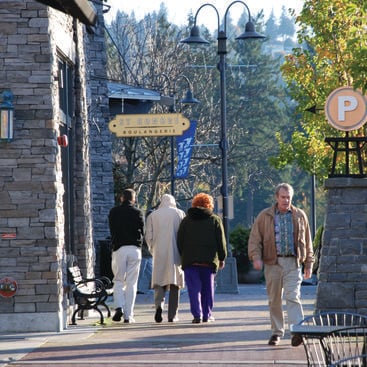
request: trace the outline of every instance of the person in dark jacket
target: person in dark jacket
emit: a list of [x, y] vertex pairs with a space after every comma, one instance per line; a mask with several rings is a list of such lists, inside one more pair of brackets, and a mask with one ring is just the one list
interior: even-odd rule
[[124, 316], [124, 322], [129, 323], [134, 322], [134, 308], [137, 290], [137, 285], [142, 255], [142, 248], [145, 226], [144, 215], [142, 211], [135, 206], [136, 194], [134, 190], [130, 189], [125, 189], [121, 198], [121, 205], [115, 207], [110, 210], [109, 217], [109, 224], [111, 235], [112, 251], [112, 258], [111, 265], [114, 276], [113, 281], [114, 285], [113, 289], [115, 308], [115, 313], [112, 319], [114, 321], [120, 321]]
[[212, 311], [214, 304], [214, 284], [215, 276], [218, 270], [224, 267], [227, 254], [225, 234], [221, 218], [213, 213], [214, 203], [213, 197], [204, 193], [199, 193], [193, 199], [192, 206], [188, 211], [187, 215], [181, 222], [178, 232], [177, 242], [189, 296], [191, 312], [194, 318], [191, 323], [211, 322], [215, 320], [212, 315]]

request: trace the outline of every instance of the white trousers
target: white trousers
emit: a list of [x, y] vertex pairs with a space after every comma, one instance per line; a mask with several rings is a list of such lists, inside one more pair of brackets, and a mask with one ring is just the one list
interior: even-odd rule
[[285, 258], [278, 258], [278, 264], [272, 265], [265, 265], [264, 272], [268, 297], [272, 332], [274, 335], [284, 336], [285, 330], [285, 322], [283, 312], [283, 296], [285, 300], [289, 325], [299, 323], [304, 317], [301, 299], [302, 268], [297, 266], [295, 257], [287, 257]]
[[123, 310], [125, 320], [129, 320], [133, 319], [134, 313], [134, 308], [137, 291], [137, 285], [142, 255], [141, 249], [136, 246], [132, 245], [130, 246], [122, 246], [117, 250], [112, 252], [112, 260], [111, 265], [114, 276], [113, 283], [114, 283], [113, 290], [115, 308], [119, 307]]

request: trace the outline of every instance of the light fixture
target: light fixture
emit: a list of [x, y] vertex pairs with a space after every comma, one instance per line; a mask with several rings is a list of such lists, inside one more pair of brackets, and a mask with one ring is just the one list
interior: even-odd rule
[[180, 103], [185, 104], [195, 104], [200, 103], [200, 101], [194, 97], [192, 92], [191, 89], [189, 89], [186, 91], [186, 95], [182, 100], [181, 98]]
[[13, 97], [13, 93], [9, 90], [4, 90], [1, 96], [0, 113], [0, 139], [9, 141], [13, 139], [13, 124], [14, 114]]

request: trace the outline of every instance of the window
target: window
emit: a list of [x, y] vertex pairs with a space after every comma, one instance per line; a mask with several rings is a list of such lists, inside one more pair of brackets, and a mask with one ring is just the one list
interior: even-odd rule
[[59, 103], [60, 107], [61, 119], [68, 127], [70, 127], [73, 114], [73, 73], [72, 66], [64, 60], [59, 58], [58, 63], [59, 88]]

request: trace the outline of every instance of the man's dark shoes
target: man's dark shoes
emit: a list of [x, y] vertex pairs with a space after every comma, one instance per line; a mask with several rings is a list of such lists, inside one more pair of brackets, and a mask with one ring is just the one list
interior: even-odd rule
[[121, 321], [121, 319], [123, 315], [122, 309], [120, 308], [116, 308], [114, 316], [112, 318], [113, 321], [117, 322]]
[[303, 343], [303, 340], [301, 336], [299, 335], [293, 335], [291, 339], [291, 344], [293, 347], [297, 347]]
[[201, 319], [199, 318], [194, 318], [192, 321], [193, 324], [197, 324], [201, 323]]
[[159, 306], [156, 310], [155, 316], [155, 320], [157, 323], [161, 323], [163, 319], [162, 316], [162, 308], [160, 307]]
[[271, 336], [268, 342], [269, 345], [274, 345], [274, 346], [279, 344], [280, 342], [280, 337], [279, 335], [275, 335], [275, 334]]

